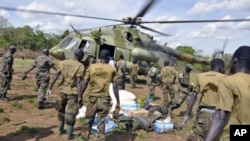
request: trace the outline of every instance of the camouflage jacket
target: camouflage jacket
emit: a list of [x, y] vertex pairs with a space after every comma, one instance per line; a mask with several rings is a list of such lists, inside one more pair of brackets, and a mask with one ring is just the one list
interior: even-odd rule
[[2, 73], [6, 73], [7, 71], [6, 69], [7, 63], [10, 67], [11, 70], [13, 65], [14, 60], [13, 55], [9, 52], [7, 52], [2, 58], [0, 66], [0, 72]]
[[44, 72], [49, 73], [51, 68], [55, 66], [55, 64], [52, 60], [52, 59], [45, 55], [40, 55], [42, 56], [38, 56], [35, 60], [33, 64], [33, 66], [35, 66], [37, 70], [37, 73]]

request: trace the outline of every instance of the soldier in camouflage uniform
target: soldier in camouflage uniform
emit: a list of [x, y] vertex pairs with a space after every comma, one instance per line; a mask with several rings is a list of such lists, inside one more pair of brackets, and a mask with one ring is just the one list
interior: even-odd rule
[[43, 55], [37, 57], [32, 65], [30, 69], [25, 72], [24, 75], [23, 79], [25, 79], [28, 73], [34, 69], [36, 68], [36, 75], [38, 90], [38, 109], [43, 109], [44, 107], [44, 101], [46, 101], [46, 97], [45, 96], [47, 89], [49, 85], [50, 79], [50, 69], [53, 68], [56, 70], [55, 65], [55, 63], [49, 57], [49, 51], [48, 49], [44, 49], [43, 51]]
[[88, 69], [84, 78], [83, 88], [83, 92], [80, 94], [83, 94], [87, 87], [89, 81], [89, 104], [87, 105], [85, 121], [84, 122], [82, 132], [82, 138], [85, 140], [89, 140], [89, 137], [90, 131], [95, 117], [97, 114], [98, 122], [97, 128], [99, 129], [99, 133], [98, 140], [105, 140], [105, 121], [107, 116], [109, 112], [110, 103], [111, 99], [109, 93], [109, 87], [111, 82], [113, 85], [113, 89], [116, 99], [117, 103], [116, 108], [116, 114], [119, 110], [120, 104], [119, 98], [119, 94], [117, 82], [117, 73], [116, 69], [108, 64], [110, 54], [108, 50], [104, 49], [100, 51], [100, 63], [98, 63], [91, 65]]
[[219, 83], [226, 75], [223, 74], [225, 69], [225, 65], [223, 60], [219, 59], [214, 59], [211, 63], [211, 68], [212, 70], [208, 72], [197, 74], [195, 82], [195, 87], [193, 92], [192, 92], [184, 118], [183, 123], [182, 121], [182, 126], [185, 126], [186, 122], [188, 119], [188, 117], [191, 113], [193, 105], [194, 105], [197, 98], [197, 94], [201, 93], [201, 96], [199, 102], [195, 121], [192, 129], [193, 129], [192, 133], [188, 136], [187, 141], [203, 141], [212, 119], [214, 117], [216, 104], [219, 98], [219, 96], [217, 92]]
[[169, 101], [168, 97], [169, 97], [170, 94], [171, 102], [175, 100], [175, 93], [173, 85], [174, 85], [176, 77], [176, 71], [174, 67], [170, 66], [169, 67], [169, 63], [170, 62], [166, 61], [164, 62], [164, 66], [161, 70], [160, 76], [161, 80], [161, 84], [163, 97], [163, 105], [168, 105]]
[[120, 54], [120, 59], [117, 63], [116, 67], [118, 72], [118, 85], [120, 90], [124, 90], [125, 89], [125, 85], [126, 75], [125, 76], [126, 68], [126, 60], [125, 62], [123, 54]]
[[13, 64], [14, 60], [13, 55], [16, 51], [16, 47], [15, 46], [11, 46], [10, 45], [9, 50], [2, 58], [0, 69], [0, 74], [1, 72], [0, 77], [0, 89], [1, 93], [0, 96], [1, 100], [3, 100], [7, 101], [8, 99], [6, 95], [7, 95], [7, 91], [10, 86], [12, 79], [13, 68]]
[[150, 68], [147, 75], [147, 83], [149, 90], [149, 96], [150, 100], [154, 100], [155, 92], [155, 86], [157, 74], [157, 70], [155, 66], [154, 67], [154, 62], [150, 62]]
[[131, 88], [135, 88], [136, 86], [136, 82], [135, 82], [137, 78], [137, 73], [138, 75], [139, 68], [138, 63], [137, 65], [135, 60], [133, 60], [133, 64], [131, 65], [130, 74], [130, 86]]
[[59, 134], [63, 134], [65, 132], [64, 129], [64, 123], [66, 122], [67, 126], [67, 130], [66, 132], [69, 140], [70, 139], [77, 138], [78, 136], [74, 134], [73, 133], [74, 126], [76, 121], [76, 115], [78, 114], [78, 110], [82, 105], [82, 103], [77, 101], [82, 99], [80, 92], [81, 93], [83, 89], [82, 82], [82, 80], [84, 76], [85, 69], [84, 65], [80, 62], [84, 56], [83, 50], [79, 49], [76, 49], [74, 53], [74, 58], [72, 59], [68, 59], [61, 61], [58, 65], [57, 72], [54, 77], [52, 81], [48, 91], [47, 94], [50, 94], [53, 87], [53, 86], [61, 74], [62, 76], [62, 81], [59, 86], [59, 96], [57, 101], [56, 102], [56, 109], [58, 112], [58, 117], [59, 123], [58, 127], [59, 131]]
[[186, 69], [184, 69], [179, 73], [178, 77], [180, 86], [179, 87], [179, 94], [178, 98], [174, 102], [169, 105], [169, 113], [168, 113], [169, 115], [173, 113], [171, 112], [175, 109], [179, 108], [186, 99], [188, 97], [191, 84], [190, 86], [190, 72], [192, 71], [193, 67], [191, 64], [187, 64], [185, 68]]

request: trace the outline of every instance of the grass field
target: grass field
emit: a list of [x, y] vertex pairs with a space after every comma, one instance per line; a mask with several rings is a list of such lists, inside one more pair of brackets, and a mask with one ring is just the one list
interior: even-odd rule
[[[0, 101], [0, 141], [52, 141], [50, 140], [58, 141], [62, 141], [67, 140], [65, 135], [58, 135], [57, 126], [57, 114], [55, 109], [53, 105], [57, 98], [58, 89], [54, 87], [51, 98], [46, 102], [46, 108], [43, 110], [37, 110], [37, 89], [35, 75], [35, 70], [29, 73], [26, 80], [22, 80], [21, 78], [25, 70], [29, 69], [34, 60], [30, 59], [25, 59], [15, 58], [14, 67], [14, 77], [11, 86], [11, 90], [8, 91], [8, 95], [10, 98], [10, 102]], [[161, 134], [157, 134], [155, 131], [149, 132], [142, 130], [131, 132], [125, 132], [117, 131], [107, 136], [107, 141], [176, 141], [184, 141], [191, 130], [192, 120], [188, 120], [187, 127], [182, 130]], [[140, 76], [138, 82], [140, 82], [135, 89], [130, 89], [128, 82], [125, 89], [133, 93], [138, 97], [147, 97], [148, 89], [146, 84], [144, 83], [146, 79], [144, 76]], [[182, 116], [178, 112], [185, 110], [186, 106], [185, 102], [180, 108], [174, 111], [173, 118], [174, 122], [178, 123], [182, 120]], [[157, 86], [156, 91], [156, 100], [153, 102], [157, 104], [162, 104], [161, 91]], [[79, 133], [81, 130], [81, 120], [78, 120], [75, 126], [75, 131], [73, 132]], [[192, 81], [196, 74], [191, 74]], [[56, 72], [53, 69], [51, 72], [53, 74]], [[194, 108], [196, 108], [196, 104]]]

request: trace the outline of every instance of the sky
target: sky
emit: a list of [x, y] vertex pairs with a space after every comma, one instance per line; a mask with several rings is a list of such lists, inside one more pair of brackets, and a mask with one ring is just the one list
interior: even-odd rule
[[[170, 36], [164, 36], [148, 31], [141, 29], [140, 30], [153, 36], [159, 44], [163, 44], [167, 42], [168, 46], [175, 48], [180, 45], [191, 46], [198, 52], [203, 55], [209, 56], [216, 50], [221, 50], [224, 44], [225, 40], [227, 40], [225, 51], [225, 53], [233, 53], [239, 46], [246, 45], [250, 45], [250, 21], [246, 22], [211, 23], [193, 23], [143, 24], [143, 25], [165, 33], [170, 34]], [[145, 21], [166, 20], [194, 20], [217, 19], [250, 19], [250, 0], [157, 0], [154, 4], [141, 19]], [[122, 18], [129, 17], [135, 17], [145, 4], [146, 4], [148, 0], [52, 0], [0, 0], [0, 6], [26, 9], [42, 11], [55, 12], [74, 14], [87, 16], [98, 17], [121, 20]], [[34, 28], [39, 26], [40, 30], [49, 33], [61, 34], [67, 29], [71, 30], [70, 23], [77, 29], [91, 28], [108, 25], [119, 24], [119, 22], [115, 22], [65, 16], [39, 14], [23, 13], [25, 12], [7, 11], [0, 8], [0, 16], [8, 18], [11, 24], [16, 27], [21, 27], [28, 25]]]

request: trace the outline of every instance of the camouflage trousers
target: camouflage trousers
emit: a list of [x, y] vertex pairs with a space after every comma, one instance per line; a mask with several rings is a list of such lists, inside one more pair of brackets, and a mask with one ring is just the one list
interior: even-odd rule
[[189, 94], [189, 91], [184, 89], [183, 90], [179, 90], [179, 94], [174, 103], [173, 101], [170, 106], [172, 107], [172, 110], [175, 109], [179, 108], [184, 102], [187, 98]]
[[149, 92], [149, 96], [154, 96], [155, 94], [155, 85], [153, 83], [149, 83], [151, 84], [148, 84]]
[[[169, 101], [171, 104], [175, 99], [175, 93], [174, 88], [172, 83], [168, 82], [169, 83], [163, 83], [162, 88], [163, 101], [163, 105], [168, 105]], [[169, 100], [169, 95], [171, 100], [170, 102]]]
[[100, 135], [103, 136], [105, 135], [105, 121], [107, 116], [109, 112], [110, 101], [111, 101], [109, 97], [101, 97], [90, 96], [89, 99], [89, 104], [87, 105], [85, 121], [84, 120], [82, 131], [82, 136], [83, 134], [84, 138], [89, 137], [90, 131], [94, 121], [96, 114], [97, 116], [97, 123], [98, 121], [97, 127], [99, 130]]
[[119, 75], [117, 80], [118, 86], [120, 90], [124, 90], [125, 88], [125, 84], [126, 76], [124, 75]]
[[50, 75], [47, 73], [40, 73], [36, 74], [37, 81], [38, 93], [38, 99], [39, 103], [41, 101], [43, 102], [45, 99], [45, 95], [49, 85], [50, 79]]
[[8, 88], [9, 88], [12, 80], [12, 78], [8, 78], [6, 77], [2, 74], [0, 74], [0, 94], [2, 94], [6, 96]]
[[77, 105], [78, 99], [78, 95], [68, 95], [60, 92], [59, 97], [56, 102], [55, 107], [58, 112], [58, 116], [57, 116], [59, 121], [66, 122], [68, 126], [69, 125], [74, 125], [76, 120], [76, 116], [78, 113], [78, 109]]
[[187, 137], [187, 141], [204, 141], [204, 138], [209, 128], [209, 126], [214, 116], [215, 112], [215, 110], [214, 109], [202, 108], [197, 111], [196, 120], [195, 118], [194, 124], [192, 128], [192, 133]]
[[135, 88], [136, 86], [136, 82], [135, 82], [137, 78], [137, 75], [130, 75], [130, 86], [131, 88]]

